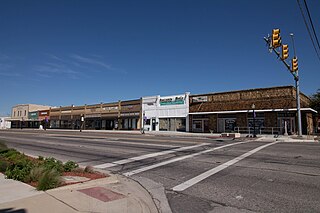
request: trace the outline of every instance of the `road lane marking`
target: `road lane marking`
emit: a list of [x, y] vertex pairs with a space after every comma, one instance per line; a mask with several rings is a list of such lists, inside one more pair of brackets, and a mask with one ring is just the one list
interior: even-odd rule
[[213, 148], [199, 152], [192, 154], [176, 158], [166, 161], [152, 165], [140, 168], [141, 169], [133, 170], [134, 171], [124, 173], [123, 175], [128, 176], [130, 176], [143, 172], [165, 165], [179, 161], [193, 157], [210, 152], [221, 149], [223, 148], [232, 146], [245, 143], [248, 143], [248, 141], [244, 142], [240, 142], [229, 144], [222, 146]]
[[143, 155], [126, 159], [121, 160], [110, 163], [107, 163], [99, 165], [94, 166], [94, 168], [96, 168], [103, 169], [121, 165], [132, 162], [142, 160], [149, 158], [155, 157], [163, 155], [170, 154], [177, 152], [186, 150], [196, 148], [207, 145], [211, 144], [209, 143], [201, 143], [201, 144], [190, 146], [177, 148], [175, 149], [169, 150], [153, 153]]
[[[155, 140], [154, 139], [155, 143], [153, 143], [152, 142], [152, 140], [143, 140], [146, 141], [151, 142], [151, 143], [138, 142], [122, 141], [124, 138], [92, 138], [80, 137], [82, 138], [76, 137], [72, 137], [50, 136], [50, 138], [61, 139], [72, 140], [76, 140], [91, 141], [107, 143], [114, 144], [128, 144], [133, 145], [148, 146], [159, 147], [176, 148], [181, 146], [175, 145], [165, 144], [163, 143], [168, 143], [161, 141]], [[143, 141], [142, 140], [138, 139], [134, 139], [137, 140]], [[124, 139], [126, 140], [128, 140], [129, 139]], [[160, 142], [158, 143], [155, 142]], [[131, 140], [130, 138], [129, 140]], [[162, 144], [160, 144], [161, 142]]]
[[243, 154], [242, 155], [231, 160], [223, 164], [218, 166], [199, 175], [172, 188], [173, 191], [183, 191], [188, 188], [211, 176], [223, 170], [236, 163], [253, 154], [267, 147], [275, 144], [280, 142], [274, 142], [259, 147], [252, 150]]
[[180, 146], [165, 144], [148, 143], [131, 142], [127, 142], [115, 140], [109, 140], [107, 141], [99, 139], [90, 139], [88, 140], [93, 140], [97, 142], [101, 142], [113, 144], [125, 144], [134, 145], [147, 146], [160, 147], [175, 148], [180, 147]]

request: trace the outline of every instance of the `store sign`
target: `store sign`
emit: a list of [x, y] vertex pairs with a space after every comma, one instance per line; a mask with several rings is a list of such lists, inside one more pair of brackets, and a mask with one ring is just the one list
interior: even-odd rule
[[198, 96], [196, 97], [192, 97], [192, 101], [193, 103], [202, 102], [207, 102], [208, 101], [208, 97], [206, 96]]
[[71, 113], [71, 110], [67, 111], [61, 111], [62, 114]]
[[40, 115], [47, 115], [49, 113], [47, 112], [40, 112]]
[[161, 106], [166, 105], [176, 105], [185, 104], [185, 98], [182, 96], [176, 96], [172, 97], [164, 98], [160, 99], [160, 104]]
[[89, 114], [84, 116], [87, 118], [90, 118], [101, 117], [101, 114]]
[[121, 106], [121, 108], [122, 110], [127, 109], [133, 109], [135, 107], [132, 105], [124, 105], [126, 106]]
[[121, 116], [138, 116], [141, 114], [139, 112], [136, 112], [132, 113], [121, 113]]
[[112, 106], [114, 107], [104, 107], [103, 110], [109, 111], [114, 110], [118, 110], [118, 107], [116, 106]]

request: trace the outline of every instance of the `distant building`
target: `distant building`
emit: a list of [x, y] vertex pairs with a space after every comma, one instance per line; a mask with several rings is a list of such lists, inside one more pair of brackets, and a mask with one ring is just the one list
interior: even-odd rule
[[31, 104], [20, 104], [13, 107], [12, 106], [11, 123], [11, 127], [14, 128], [38, 128], [38, 111], [41, 110], [46, 110], [50, 109], [50, 106]]
[[[267, 134], [296, 134], [298, 129], [296, 102], [296, 89], [292, 86], [282, 86], [278, 87], [262, 88], [225, 92], [200, 94], [196, 95], [187, 92], [183, 94], [168, 96], [155, 96], [143, 97], [139, 99], [95, 104], [91, 105], [50, 107], [41, 105], [27, 104], [16, 105], [12, 109], [12, 115], [10, 119], [12, 128], [38, 128], [41, 124], [47, 128], [95, 130], [139, 130], [142, 128], [147, 131], [178, 131], [211, 133], [233, 132], [246, 133]], [[300, 92], [302, 131], [303, 134], [313, 134], [317, 129], [320, 124], [317, 124], [316, 111], [309, 107], [310, 103], [310, 98]]]
[[141, 102], [140, 98], [135, 100], [121, 101], [110, 103], [103, 103], [91, 105], [75, 106], [66, 106], [55, 108], [50, 109], [50, 128], [72, 129], [76, 129], [101, 130], [137, 130], [141, 128], [141, 120], [140, 122], [141, 114]]
[[7, 129], [11, 128], [11, 124], [10, 117], [0, 117], [0, 129]]

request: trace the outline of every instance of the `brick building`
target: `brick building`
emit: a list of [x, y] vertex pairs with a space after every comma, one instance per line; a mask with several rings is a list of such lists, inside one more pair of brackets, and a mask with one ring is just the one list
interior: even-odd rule
[[49, 112], [50, 116], [50, 128], [73, 129], [77, 129], [106, 130], [112, 130], [116, 129], [119, 130], [124, 129], [122, 130], [140, 129], [141, 105], [141, 99], [126, 101], [120, 101], [112, 103], [103, 103], [91, 105], [75, 106], [67, 106], [55, 108], [51, 108]]
[[[190, 95], [189, 117], [190, 121], [190, 131], [195, 132], [240, 132], [247, 133], [254, 130], [253, 122], [254, 120], [256, 133], [263, 133], [284, 134], [286, 124], [288, 134], [295, 134], [297, 131], [296, 94], [296, 89], [292, 86], [284, 86], [278, 87], [254, 89], [216, 93], [212, 93], [195, 95]], [[301, 93], [300, 94], [302, 125], [302, 130], [303, 134], [312, 134], [314, 131], [314, 126], [313, 118], [316, 112], [314, 109], [309, 108], [310, 99], [305, 95]]]

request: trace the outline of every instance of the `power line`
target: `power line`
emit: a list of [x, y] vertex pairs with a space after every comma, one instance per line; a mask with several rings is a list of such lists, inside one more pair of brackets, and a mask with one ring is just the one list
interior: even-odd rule
[[320, 49], [320, 46], [318, 38], [316, 34], [316, 31], [315, 31], [313, 23], [311, 17], [307, 4], [306, 0], [304, 0], [304, 2], [307, 12], [309, 18], [312, 28], [314, 35], [314, 36], [316, 39], [319, 49]]
[[312, 43], [317, 55], [319, 60], [320, 60], [320, 56], [318, 51], [316, 47], [313, 39], [309, 28], [308, 25], [308, 24], [304, 15], [304, 13], [299, 0], [297, 0], [297, 2], [299, 6], [302, 16], [308, 32], [309, 34], [310, 40], [311, 38]]

